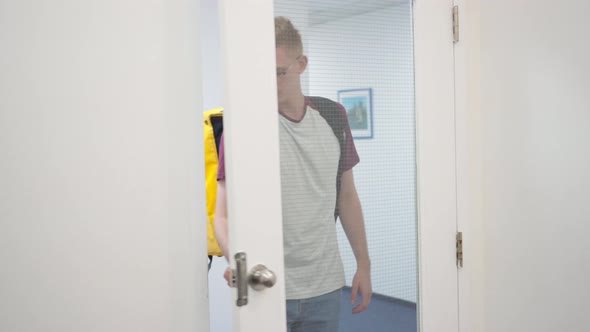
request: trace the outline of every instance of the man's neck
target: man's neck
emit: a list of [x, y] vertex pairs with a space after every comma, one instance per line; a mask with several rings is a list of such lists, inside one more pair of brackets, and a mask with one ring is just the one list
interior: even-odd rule
[[279, 103], [278, 107], [280, 113], [284, 114], [290, 118], [298, 120], [302, 118], [305, 112], [305, 100], [304, 95], [300, 94], [297, 96], [289, 99]]

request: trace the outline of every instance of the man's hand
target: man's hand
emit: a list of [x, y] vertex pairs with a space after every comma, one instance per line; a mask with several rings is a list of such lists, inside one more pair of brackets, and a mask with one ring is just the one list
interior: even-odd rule
[[233, 284], [231, 279], [232, 277], [231, 268], [228, 266], [225, 271], [224, 274], [224, 278], [226, 281], [229, 287], [233, 287]]
[[352, 284], [351, 304], [356, 304], [359, 292], [361, 296], [361, 303], [353, 307], [352, 311], [353, 315], [359, 313], [367, 309], [372, 297], [372, 290], [370, 274], [370, 268], [359, 268], [355, 274]]

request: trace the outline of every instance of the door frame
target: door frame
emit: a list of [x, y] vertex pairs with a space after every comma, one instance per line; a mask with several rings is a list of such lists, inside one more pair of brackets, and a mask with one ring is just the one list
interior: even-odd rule
[[[274, 331], [284, 330], [285, 312], [282, 252], [282, 236], [268, 236], [264, 234], [282, 234], [282, 225], [272, 220], [280, 220], [281, 215], [278, 134], [278, 116], [276, 110], [276, 75], [270, 63], [274, 63], [274, 38], [272, 34], [273, 0], [249, 0], [233, 1], [225, 0], [220, 3], [222, 44], [225, 67], [225, 118], [227, 162], [228, 212], [230, 216], [230, 255], [243, 251], [248, 252], [248, 267], [262, 262], [278, 274], [277, 286], [262, 292], [249, 291], [249, 305], [237, 308], [233, 298], [233, 331], [263, 330]], [[456, 155], [455, 132], [454, 67], [452, 32], [452, 0], [421, 0], [414, 3], [414, 47], [415, 65], [417, 177], [419, 300], [418, 306], [420, 331], [458, 331], [457, 270], [455, 266], [455, 237], [457, 229]], [[257, 142], [265, 142], [266, 161], [255, 160], [239, 146], [256, 147]], [[264, 233], [254, 231], [263, 224]], [[261, 224], [253, 228], [252, 219]], [[255, 180], [265, 178], [264, 184]], [[257, 197], [248, 202], [247, 197]], [[233, 258], [230, 264], [235, 268]], [[259, 98], [260, 94], [269, 98]]]
[[458, 332], [457, 276], [455, 239], [457, 214], [455, 140], [454, 66], [452, 23], [452, 0], [420, 0], [414, 2], [414, 30], [417, 134], [418, 221], [419, 283], [419, 323], [421, 332], [441, 331]]
[[484, 263], [481, 259], [484, 247], [483, 206], [483, 180], [482, 131], [480, 96], [480, 1], [454, 0], [454, 4], [459, 7], [460, 39], [454, 46], [455, 63], [456, 133], [457, 149], [456, 153], [457, 167], [457, 229], [463, 233], [463, 253], [464, 265], [458, 272], [459, 330], [463, 332], [482, 330], [483, 314]]

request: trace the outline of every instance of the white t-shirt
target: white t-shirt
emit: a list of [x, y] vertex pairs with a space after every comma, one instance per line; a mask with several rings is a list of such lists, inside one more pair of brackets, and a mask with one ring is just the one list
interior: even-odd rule
[[[302, 299], [322, 295], [343, 287], [345, 282], [343, 267], [337, 240], [336, 223], [334, 217], [337, 196], [336, 189], [336, 180], [340, 157], [340, 144], [329, 124], [307, 99], [304, 117], [298, 122], [281, 114], [279, 127], [282, 200], [286, 293], [287, 299]], [[358, 156], [353, 146], [354, 157], [358, 163]], [[353, 144], [350, 138], [347, 144]], [[349, 130], [344, 132], [350, 134]]]

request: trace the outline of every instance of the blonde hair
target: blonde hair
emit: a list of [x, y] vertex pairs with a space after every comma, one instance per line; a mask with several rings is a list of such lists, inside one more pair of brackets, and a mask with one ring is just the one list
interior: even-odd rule
[[291, 21], [287, 17], [279, 16], [275, 18], [275, 42], [277, 48], [282, 47], [286, 48], [297, 56], [303, 54], [303, 48], [301, 36], [299, 32], [293, 25]]

